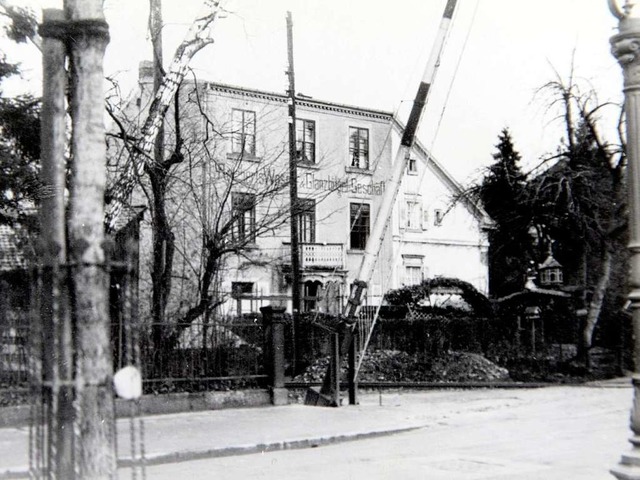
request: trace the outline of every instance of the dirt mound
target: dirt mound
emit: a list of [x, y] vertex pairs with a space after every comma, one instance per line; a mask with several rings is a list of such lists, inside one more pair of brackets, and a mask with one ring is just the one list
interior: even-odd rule
[[[375, 350], [366, 353], [358, 378], [359, 382], [466, 382], [471, 381], [480, 382], [503, 381], [509, 380], [509, 372], [488, 360], [481, 355], [463, 352], [451, 352], [434, 359], [425, 359], [418, 356], [395, 350]], [[293, 381], [314, 382], [321, 382], [324, 376], [329, 362], [329, 357], [322, 357], [309, 366], [304, 373], [296, 377]], [[343, 376], [347, 373], [346, 361], [342, 365]]]
[[495, 364], [479, 354], [460, 352], [450, 352], [443, 357], [435, 360], [432, 369], [440, 381], [454, 381], [458, 382], [469, 381], [483, 382], [500, 381], [505, 381], [509, 380], [509, 374], [508, 370]]

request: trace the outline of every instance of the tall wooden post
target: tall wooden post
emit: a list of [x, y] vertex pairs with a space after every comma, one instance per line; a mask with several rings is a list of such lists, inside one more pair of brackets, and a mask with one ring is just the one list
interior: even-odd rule
[[71, 173], [68, 228], [70, 262], [72, 266], [73, 310], [77, 336], [76, 390], [78, 411], [77, 425], [79, 432], [77, 467], [79, 478], [102, 479], [113, 478], [116, 474], [114, 400], [112, 383], [113, 371], [110, 338], [110, 324], [108, 304], [108, 273], [105, 267], [104, 198], [106, 175], [106, 149], [104, 119], [104, 84], [103, 61], [105, 49], [109, 39], [108, 28], [104, 16], [102, 0], [64, 0], [68, 31], [70, 63], [72, 135], [71, 144]]
[[59, 478], [72, 478], [74, 473], [74, 434], [73, 427], [74, 417], [72, 381], [74, 376], [72, 331], [67, 282], [67, 245], [65, 231], [65, 210], [64, 193], [66, 186], [66, 164], [65, 160], [66, 138], [66, 96], [67, 74], [65, 68], [66, 47], [59, 28], [65, 13], [61, 10], [44, 10], [43, 15], [43, 24], [41, 28], [44, 78], [41, 123], [41, 180], [45, 188], [40, 207], [40, 219], [42, 255], [42, 283], [40, 317], [43, 326], [44, 360], [46, 401], [49, 413], [49, 470]]
[[634, 395], [630, 421], [632, 450], [628, 453], [623, 454], [620, 463], [611, 472], [616, 478], [628, 480], [640, 479], [640, 18], [630, 17], [632, 7], [627, 3], [623, 11], [616, 6], [614, 0], [608, 0], [612, 11], [619, 20], [619, 33], [611, 38], [612, 52], [622, 67], [624, 83], [627, 147], [628, 200], [629, 210], [630, 289], [629, 298], [632, 315], [634, 343], [634, 372], [632, 380]]
[[293, 362], [293, 374], [297, 374], [297, 360], [299, 355], [298, 348], [299, 342], [298, 338], [299, 330], [299, 315], [301, 307], [300, 276], [300, 260], [298, 219], [300, 214], [298, 206], [297, 183], [297, 166], [296, 123], [295, 82], [293, 48], [293, 28], [291, 12], [287, 12], [288, 79], [289, 83], [288, 93], [289, 99], [288, 115], [289, 129], [289, 167], [290, 207], [291, 259], [292, 281], [292, 312], [294, 328]]

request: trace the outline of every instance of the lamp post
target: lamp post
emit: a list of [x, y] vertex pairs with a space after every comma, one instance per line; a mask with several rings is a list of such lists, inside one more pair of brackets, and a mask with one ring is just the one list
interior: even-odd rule
[[620, 64], [623, 72], [625, 101], [627, 157], [629, 227], [630, 275], [629, 279], [630, 289], [629, 298], [632, 315], [634, 342], [634, 372], [632, 380], [634, 395], [630, 421], [632, 433], [630, 440], [632, 447], [631, 451], [623, 454], [619, 464], [611, 472], [616, 478], [628, 480], [640, 479], [640, 18], [632, 16], [633, 5], [627, 0], [621, 8], [615, 0], [608, 0], [610, 10], [619, 21], [618, 33], [611, 38], [612, 52]]

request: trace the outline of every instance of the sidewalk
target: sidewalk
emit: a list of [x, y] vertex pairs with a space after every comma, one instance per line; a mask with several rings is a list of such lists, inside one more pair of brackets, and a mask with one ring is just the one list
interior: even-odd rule
[[[580, 387], [551, 387], [540, 390], [480, 390], [364, 393], [360, 395], [360, 405], [333, 408], [298, 405], [221, 410], [144, 417], [142, 421], [146, 464], [151, 465], [235, 455], [310, 447], [393, 434], [438, 425], [443, 419], [454, 415], [467, 416], [490, 410], [508, 411], [541, 401], [543, 397], [558, 398], [573, 396], [586, 399], [588, 405], [599, 405], [601, 396], [612, 400], [621, 419], [620, 438], [615, 438], [614, 451], [622, 453], [628, 435], [626, 418], [631, 405], [632, 391], [627, 380]], [[0, 478], [23, 478], [28, 476], [28, 428], [2, 428], [0, 432]], [[119, 464], [124, 467], [131, 464], [131, 420], [122, 418], [118, 423], [118, 452]], [[139, 454], [140, 438], [136, 436], [132, 442]], [[140, 433], [139, 424], [136, 420], [136, 434]]]
[[[424, 426], [419, 420], [399, 411], [389, 414], [380, 415], [381, 411], [367, 399], [362, 405], [335, 408], [294, 405], [270, 407], [244, 408], [148, 416], [142, 418], [142, 424], [146, 464], [150, 465], [189, 460], [279, 450], [312, 447], [343, 441], [367, 438], [410, 430]], [[28, 440], [28, 427], [0, 429], [0, 478], [27, 478], [29, 461]], [[118, 437], [117, 441], [119, 465], [128, 466], [131, 462], [131, 419], [118, 419]], [[140, 450], [140, 421], [134, 420], [136, 457]]]

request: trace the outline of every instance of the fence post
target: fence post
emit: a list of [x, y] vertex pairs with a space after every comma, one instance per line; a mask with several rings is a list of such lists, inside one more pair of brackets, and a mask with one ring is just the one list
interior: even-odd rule
[[340, 335], [337, 333], [331, 333], [331, 346], [332, 350], [331, 359], [331, 369], [333, 401], [336, 407], [340, 407], [340, 369], [341, 365], [340, 344]]
[[357, 340], [359, 332], [360, 331], [356, 330], [349, 346], [348, 359], [348, 385], [349, 405], [356, 405], [358, 402], [358, 388], [356, 375], [357, 353]]
[[269, 388], [271, 395], [271, 401], [273, 405], [284, 405], [288, 404], [288, 392], [284, 385], [284, 317], [285, 307], [264, 306], [260, 308], [263, 318], [264, 335], [265, 343], [264, 356], [265, 368], [269, 378]]

